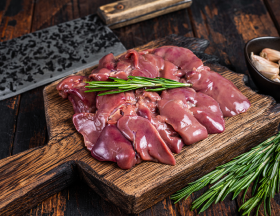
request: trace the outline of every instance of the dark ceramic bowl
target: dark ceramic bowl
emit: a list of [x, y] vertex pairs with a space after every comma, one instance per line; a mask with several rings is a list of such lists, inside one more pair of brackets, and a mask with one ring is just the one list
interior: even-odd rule
[[254, 82], [259, 89], [261, 94], [262, 93], [267, 94], [272, 96], [277, 99], [280, 99], [280, 83], [271, 80], [262, 75], [253, 65], [251, 61], [250, 55], [252, 51], [255, 55], [259, 55], [260, 52], [265, 48], [269, 48], [274, 49], [280, 51], [280, 37], [259, 37], [251, 40], [246, 43], [244, 51], [245, 51], [245, 57], [248, 69], [251, 76]]

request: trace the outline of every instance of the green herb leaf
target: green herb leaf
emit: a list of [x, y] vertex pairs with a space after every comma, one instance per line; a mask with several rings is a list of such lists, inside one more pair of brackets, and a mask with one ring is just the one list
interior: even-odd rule
[[218, 167], [213, 171], [201, 178], [191, 183], [186, 187], [182, 189], [175, 194], [171, 196], [171, 199], [175, 200], [175, 203], [197, 191], [209, 184], [214, 184], [201, 196], [193, 202], [191, 209], [193, 210], [199, 208], [204, 202], [205, 204], [198, 213], [205, 211], [213, 202], [223, 201], [230, 192], [234, 192], [233, 199], [235, 199], [244, 189], [243, 200], [244, 201], [245, 195], [251, 183], [254, 182], [252, 190], [252, 197], [243, 204], [238, 211], [242, 211], [242, 215], [249, 215], [252, 210], [256, 207], [257, 213], [256, 211], [257, 216], [261, 204], [264, 203], [264, 213], [272, 214], [271, 213], [270, 199], [279, 191], [280, 177], [280, 133], [268, 139], [252, 149], [248, 152], [241, 155], [235, 158], [231, 161]]
[[85, 81], [90, 85], [88, 85], [84, 87], [91, 89], [84, 92], [88, 92], [107, 91], [102, 93], [98, 94], [98, 96], [104, 95], [113, 94], [134, 90], [141, 88], [147, 88], [146, 91], [150, 91], [152, 92], [181, 87], [190, 87], [193, 85], [189, 83], [181, 83], [173, 80], [167, 79], [160, 77], [155, 78], [151, 78], [135, 76], [128, 76], [128, 79], [126, 80], [111, 77], [109, 78], [113, 81]]

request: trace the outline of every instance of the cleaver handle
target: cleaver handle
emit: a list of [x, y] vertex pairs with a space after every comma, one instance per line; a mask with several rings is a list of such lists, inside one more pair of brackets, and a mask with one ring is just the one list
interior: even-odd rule
[[192, 4], [192, 0], [123, 0], [112, 3], [99, 7], [97, 13], [104, 22], [112, 29], [121, 27], [149, 19], [165, 14], [182, 9], [188, 7]]

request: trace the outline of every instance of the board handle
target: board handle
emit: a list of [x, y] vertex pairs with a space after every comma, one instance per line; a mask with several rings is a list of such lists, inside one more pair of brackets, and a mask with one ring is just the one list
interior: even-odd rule
[[0, 215], [19, 215], [23, 213], [45, 199], [70, 185], [75, 179], [75, 164], [74, 160], [70, 161], [73, 154], [66, 149], [62, 149], [65, 145], [61, 144], [61, 143], [54, 145], [50, 143], [49, 145], [28, 150], [10, 157], [0, 160]]
[[99, 7], [97, 13], [104, 22], [112, 29], [121, 27], [138, 22], [149, 19], [165, 14], [179, 10], [188, 7], [192, 4], [192, 0], [122, 0]]

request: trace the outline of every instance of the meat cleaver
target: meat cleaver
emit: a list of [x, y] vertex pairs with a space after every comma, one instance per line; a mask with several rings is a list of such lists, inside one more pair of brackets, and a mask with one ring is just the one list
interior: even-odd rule
[[100, 58], [109, 53], [116, 55], [123, 53], [126, 49], [110, 29], [117, 28], [181, 9], [191, 5], [192, 0], [124, 0], [101, 6], [98, 10], [98, 15], [90, 15], [41, 30], [7, 41], [0, 43], [0, 100], [14, 96], [43, 85], [97, 64]]

